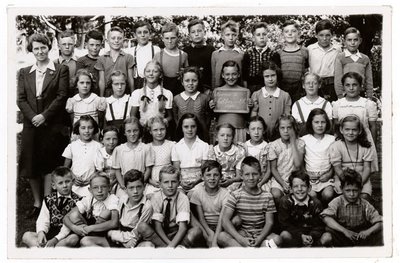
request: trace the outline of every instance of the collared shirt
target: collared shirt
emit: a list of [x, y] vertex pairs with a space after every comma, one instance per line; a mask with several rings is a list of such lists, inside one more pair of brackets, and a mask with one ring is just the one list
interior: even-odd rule
[[57, 63], [68, 66], [69, 71], [70, 85], [72, 88], [74, 80], [72, 79], [74, 79], [77, 68], [77, 58], [74, 54], [71, 58], [67, 59], [66, 59], [61, 56], [56, 60]]
[[[108, 121], [112, 121], [113, 119], [111, 114], [110, 105], [112, 105], [113, 112], [114, 114], [115, 120], [119, 120], [127, 118], [130, 117], [130, 110], [132, 106], [130, 99], [129, 101], [130, 95], [126, 94], [124, 96], [120, 98], [116, 98], [112, 96], [106, 98], [107, 107], [105, 117], [107, 122]], [[128, 104], [125, 118], [124, 117], [125, 110], [126, 104], [128, 101]]]
[[354, 203], [349, 203], [342, 194], [331, 201], [326, 209], [321, 212], [321, 217], [329, 216], [333, 218], [342, 226], [350, 230], [355, 230], [366, 229], [378, 222], [382, 222], [382, 216], [378, 212], [369, 202], [364, 199], [360, 198]]
[[31, 72], [36, 71], [36, 97], [40, 97], [42, 92], [44, 79], [46, 74], [47, 69], [52, 70], [50, 71], [55, 71], [55, 67], [54, 62], [50, 60], [46, 67], [47, 68], [43, 71], [40, 70], [37, 66], [37, 64], [34, 64], [31, 68], [29, 72], [29, 73], [33, 73]]
[[[309, 100], [306, 96], [305, 96], [298, 100], [298, 102], [302, 112], [304, 119], [304, 123], [305, 121], [306, 122], [311, 111], [312, 110], [316, 108], [322, 108], [326, 100], [324, 98], [320, 97], [315, 101], [313, 102]], [[292, 115], [296, 120], [298, 122], [303, 124], [303, 120], [301, 118], [297, 103], [292, 104]], [[328, 101], [325, 106], [324, 110], [327, 114], [329, 119], [332, 120], [332, 105]]]
[[[135, 77], [139, 76], [139, 77], [143, 78], [144, 76], [144, 70], [147, 63], [152, 60], [154, 55], [159, 52], [160, 52], [160, 48], [158, 46], [154, 46], [151, 42], [148, 42], [147, 44], [143, 46], [139, 45], [135, 46], [134, 49], [134, 54], [136, 54], [136, 59], [135, 57], [136, 63], [136, 68]], [[154, 52], [153, 54], [152, 50], [153, 48]]]
[[171, 154], [171, 158], [173, 162], [178, 161], [180, 162], [180, 168], [191, 168], [196, 167], [200, 168], [203, 160], [207, 160], [209, 145], [203, 141], [198, 137], [197, 137], [191, 148], [188, 147], [183, 138], [173, 146]]
[[208, 160], [216, 160], [221, 164], [222, 168], [222, 179], [228, 179], [236, 177], [236, 170], [240, 170], [241, 166], [241, 162], [246, 155], [244, 148], [240, 146], [232, 145], [231, 149], [225, 152], [221, 151], [219, 145], [211, 146], [210, 147], [208, 155]]
[[276, 88], [274, 92], [272, 94], [267, 91], [266, 88], [267, 87], [264, 87], [260, 90], [262, 90], [262, 95], [263, 93], [264, 98], [266, 98], [270, 96], [277, 98], [279, 97], [280, 93], [280, 88]]
[[176, 225], [180, 222], [190, 222], [190, 205], [188, 197], [183, 193], [178, 191], [173, 197], [169, 197], [165, 196], [161, 190], [154, 193], [151, 199], [151, 203], [153, 208], [153, 212], [152, 219], [160, 222], [164, 222], [164, 218], [165, 210], [167, 202], [166, 198], [171, 198], [170, 205], [170, 228]]
[[74, 175], [81, 180], [88, 183], [91, 175], [96, 171], [95, 163], [95, 159], [97, 155], [97, 151], [99, 151], [102, 146], [100, 143], [94, 140], [86, 143], [79, 139], [74, 141], [67, 146], [64, 151], [62, 155], [64, 157], [72, 160], [72, 165], [71, 169]]
[[357, 52], [353, 54], [354, 53], [352, 53], [346, 49], [344, 51], [345, 57], [349, 57], [355, 62], [357, 62], [357, 60], [362, 58], [362, 57], [359, 51], [357, 49]]
[[318, 43], [314, 43], [307, 47], [309, 54], [309, 59], [310, 71], [322, 77], [330, 77], [334, 76], [334, 69], [336, 56], [341, 52], [340, 48], [332, 45], [328, 50], [324, 50]]
[[184, 92], [180, 93], [180, 95], [183, 99], [183, 100], [187, 101], [186, 100], [190, 98], [193, 100], [196, 100], [198, 96], [200, 93], [198, 90], [196, 93], [190, 96], [189, 96]]
[[221, 51], [235, 51], [239, 53], [243, 53], [243, 49], [242, 51], [239, 47], [235, 46], [235, 47], [231, 49], [227, 48], [224, 47], [226, 46], [223, 46], [218, 49], [219, 53]]
[[81, 116], [86, 115], [90, 115], [95, 119], [97, 123], [99, 122], [98, 117], [98, 111], [106, 111], [106, 103], [104, 97], [100, 97], [94, 93], [91, 93], [89, 97], [85, 98], [81, 98], [79, 94], [77, 94], [71, 98], [68, 99], [66, 105], [66, 112], [74, 114], [74, 124], [79, 120]]
[[[314, 173], [315, 172], [320, 172], [321, 176], [325, 172], [331, 169], [331, 164], [329, 158], [329, 148], [331, 144], [335, 141], [335, 137], [333, 135], [325, 134], [322, 139], [316, 139], [312, 134], [308, 134], [300, 138], [305, 142], [305, 154], [304, 158], [306, 171]], [[320, 179], [318, 178], [310, 178], [313, 179]]]
[[118, 210], [118, 206], [119, 200], [117, 196], [113, 194], [109, 194], [107, 198], [105, 200], [101, 201], [97, 200], [91, 194], [87, 196], [86, 196], [81, 200], [76, 203], [79, 212], [82, 214], [91, 210], [94, 217], [99, 217], [102, 212], [106, 210], [112, 211], [113, 210]]
[[116, 147], [113, 152], [112, 157], [112, 161], [113, 169], [121, 169], [121, 173], [124, 174], [131, 169], [135, 169], [144, 172], [146, 168], [154, 165], [154, 152], [149, 145], [140, 142], [135, 148], [131, 149], [128, 145], [128, 143], [123, 144]]
[[301, 206], [307, 206], [308, 208], [310, 197], [307, 195], [306, 199], [302, 201], [299, 201], [293, 196], [294, 205]]

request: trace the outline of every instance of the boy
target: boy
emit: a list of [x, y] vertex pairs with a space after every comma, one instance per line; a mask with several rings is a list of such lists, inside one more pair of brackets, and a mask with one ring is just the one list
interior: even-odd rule
[[320, 245], [320, 239], [324, 230], [324, 226], [319, 216], [322, 211], [322, 203], [317, 199], [308, 195], [311, 189], [309, 176], [302, 171], [296, 171], [298, 172], [293, 172], [289, 178], [289, 183], [292, 193], [284, 196], [280, 199], [278, 212], [278, 218], [280, 226], [283, 230], [280, 235], [286, 247], [308, 247]]
[[202, 76], [200, 82], [205, 90], [211, 89], [211, 58], [212, 54], [216, 49], [212, 46], [206, 44], [205, 39], [205, 26], [203, 21], [196, 18], [189, 21], [188, 28], [191, 44], [185, 47], [184, 50], [188, 55], [188, 60], [189, 66], [195, 66], [201, 69]]
[[327, 226], [327, 231], [321, 239], [322, 246], [374, 246], [383, 245], [382, 234], [382, 218], [374, 207], [367, 201], [360, 197], [362, 186], [362, 178], [359, 173], [350, 169], [346, 169], [343, 174], [344, 179], [341, 182], [342, 195], [333, 199], [325, 210], [320, 214], [324, 222]]
[[86, 47], [88, 51], [88, 54], [82, 57], [78, 58], [77, 63], [77, 70], [84, 68], [88, 70], [92, 75], [95, 83], [91, 89], [95, 94], [99, 95], [98, 80], [99, 80], [98, 71], [94, 67], [99, 57], [99, 55], [103, 42], [103, 35], [99, 31], [93, 30], [87, 33], [85, 38], [86, 42]]
[[63, 224], [63, 218], [76, 204], [76, 202], [80, 200], [80, 197], [72, 191], [73, 178], [71, 170], [69, 168], [59, 166], [51, 173], [52, 187], [55, 191], [44, 198], [42, 207], [41, 208], [39, 216], [36, 222], [36, 232], [25, 232], [21, 241], [29, 247], [48, 247], [61, 246], [74, 247], [79, 241], [75, 235], [68, 236], [70, 231]]
[[334, 71], [334, 83], [337, 96], [339, 99], [344, 97], [344, 88], [342, 84], [341, 79], [344, 74], [348, 72], [356, 72], [360, 74], [363, 78], [362, 92], [360, 95], [363, 97], [371, 98], [372, 96], [373, 89], [372, 66], [369, 57], [362, 53], [360, 53], [358, 49], [362, 41], [361, 35], [359, 30], [353, 27], [345, 29], [344, 36], [344, 40], [345, 47], [344, 52], [339, 53], [336, 58], [335, 62]]
[[118, 198], [113, 194], [109, 194], [110, 188], [110, 181], [106, 174], [100, 173], [91, 178], [89, 187], [90, 195], [84, 197], [81, 201], [77, 202], [76, 207], [72, 209], [64, 219], [64, 224], [78, 236], [83, 237], [80, 241], [80, 245], [84, 247], [91, 246], [109, 247], [109, 244], [106, 238], [107, 231], [118, 227], [119, 216], [118, 211]]
[[140, 89], [144, 87], [144, 72], [145, 66], [147, 62], [151, 61], [156, 53], [160, 52], [160, 48], [152, 44], [150, 40], [152, 29], [151, 25], [146, 21], [141, 20], [136, 23], [134, 28], [134, 32], [137, 41], [137, 45], [133, 49], [134, 65], [135, 63], [134, 72], [134, 83], [135, 89]]
[[133, 92], [134, 88], [133, 71], [134, 63], [134, 59], [132, 55], [126, 53], [122, 50], [124, 35], [124, 31], [119, 27], [112, 27], [107, 34], [107, 41], [110, 47], [110, 50], [100, 57], [94, 67], [99, 73], [99, 91], [101, 97], [108, 97], [112, 95], [112, 89], [110, 84], [109, 86], [111, 73], [117, 70], [119, 70], [124, 73], [127, 77], [127, 81], [129, 89], [125, 91], [128, 94]]
[[[235, 45], [238, 38], [239, 28], [238, 24], [231, 20], [229, 20], [221, 26], [221, 37], [223, 41], [224, 45], [220, 48], [212, 53], [211, 59], [212, 79], [212, 89], [214, 89], [221, 86], [221, 76], [222, 66], [226, 61], [231, 60], [235, 61], [239, 66], [241, 76], [242, 68], [243, 52], [240, 48]], [[241, 85], [240, 83], [237, 84]]]
[[143, 194], [145, 189], [143, 173], [137, 170], [133, 169], [124, 174], [124, 185], [126, 188], [127, 198], [119, 202], [119, 230], [112, 230], [108, 231], [108, 236], [112, 241], [121, 243], [123, 247], [132, 248], [137, 245], [141, 246], [151, 246], [151, 244], [144, 244], [150, 242], [143, 242], [139, 244], [140, 239], [141, 239], [137, 228], [140, 222], [149, 223], [153, 212], [151, 202]]
[[191, 196], [190, 201], [195, 206], [197, 217], [202, 227], [204, 228], [203, 235], [206, 240], [209, 247], [217, 247], [217, 237], [221, 230], [222, 208], [229, 194], [228, 189], [220, 187], [220, 183], [222, 167], [217, 161], [211, 160], [207, 160], [202, 166], [202, 179], [205, 184], [200, 184], [196, 187], [195, 187]]
[[333, 31], [333, 26], [332, 22], [328, 19], [325, 19], [318, 21], [315, 27], [315, 31], [317, 39], [317, 43], [312, 44], [307, 47], [309, 54], [309, 60], [310, 72], [319, 75], [322, 79], [322, 84], [319, 93], [320, 96], [331, 102], [337, 100], [337, 98], [334, 86], [334, 65], [336, 57], [340, 51], [339, 47], [333, 46], [331, 42]]
[[156, 247], [170, 247], [174, 248], [178, 246], [193, 247], [203, 235], [199, 227], [189, 228], [190, 218], [190, 206], [188, 197], [180, 191], [177, 190], [180, 183], [180, 173], [178, 169], [171, 165], [162, 167], [159, 174], [160, 185], [161, 191], [155, 192], [151, 199], [153, 210], [153, 214], [152, 218], [153, 228], [144, 222], [140, 223], [139, 228], [139, 232], [143, 237], [144, 240], [152, 242]]
[[244, 86], [250, 90], [251, 94], [264, 86], [264, 80], [262, 74], [261, 68], [263, 63], [269, 60], [274, 61], [277, 65], [281, 65], [279, 55], [268, 47], [267, 44], [268, 40], [267, 36], [268, 32], [268, 25], [264, 22], [256, 22], [252, 27], [253, 40], [254, 46], [250, 48], [244, 53], [243, 62], [243, 74]]
[[282, 74], [282, 80], [280, 84], [280, 88], [289, 93], [291, 97], [291, 101], [296, 101], [302, 97], [302, 84], [301, 80], [303, 75], [308, 67], [308, 51], [306, 47], [300, 46], [297, 42], [299, 38], [300, 34], [300, 26], [293, 20], [288, 20], [283, 24], [282, 28], [284, 39], [284, 45], [282, 49], [278, 52], [280, 57]]
[[158, 53], [154, 56], [154, 60], [160, 63], [163, 73], [163, 87], [169, 90], [173, 93], [173, 96], [179, 94], [183, 91], [183, 87], [178, 79], [178, 75], [181, 69], [188, 66], [188, 57], [187, 53], [183, 51], [178, 48], [179, 35], [177, 26], [173, 23], [167, 23], [162, 27], [161, 32], [162, 38], [165, 48]]
[[77, 93], [77, 89], [74, 86], [74, 81], [75, 75], [77, 68], [77, 58], [74, 54], [75, 36], [73, 30], [66, 30], [61, 32], [58, 39], [59, 43], [58, 44], [60, 52], [60, 57], [53, 62], [57, 64], [62, 64], [68, 66], [69, 70], [69, 80], [70, 78], [69, 87], [69, 97], [73, 97]]
[[[276, 210], [273, 199], [270, 193], [264, 192], [259, 188], [258, 184], [261, 178], [261, 165], [255, 157], [249, 156], [243, 159], [241, 168], [242, 172], [241, 176], [243, 180], [243, 184], [241, 188], [231, 193], [224, 207], [224, 211], [222, 217], [222, 225], [224, 230], [218, 237], [218, 244], [223, 247], [263, 247], [276, 248], [280, 246], [282, 242], [281, 237], [271, 232], [274, 222], [274, 214]], [[240, 228], [236, 230], [231, 220], [235, 213], [241, 218], [242, 224]]]

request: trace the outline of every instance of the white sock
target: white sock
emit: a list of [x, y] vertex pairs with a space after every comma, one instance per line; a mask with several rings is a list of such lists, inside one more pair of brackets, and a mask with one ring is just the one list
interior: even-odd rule
[[278, 248], [278, 247], [274, 241], [275, 240], [271, 239], [267, 241], [267, 246], [271, 248]]

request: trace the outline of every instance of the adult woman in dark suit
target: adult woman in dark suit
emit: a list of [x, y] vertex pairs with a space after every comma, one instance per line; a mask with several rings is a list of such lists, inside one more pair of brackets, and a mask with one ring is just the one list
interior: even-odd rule
[[67, 134], [64, 123], [65, 106], [68, 95], [69, 75], [68, 67], [54, 64], [49, 58], [48, 54], [51, 47], [51, 42], [45, 35], [39, 34], [34, 34], [29, 37], [28, 46], [28, 51], [34, 54], [36, 61], [34, 65], [20, 69], [18, 79], [17, 104], [24, 116], [21, 147], [21, 154], [19, 162], [19, 174], [28, 177], [34, 200], [33, 209], [29, 211], [28, 216], [37, 217], [39, 213], [43, 198], [43, 182], [45, 182], [45, 194], [48, 191], [51, 178], [49, 174], [55, 167], [62, 164], [62, 159], [61, 155], [68, 142], [68, 138], [63, 134]]

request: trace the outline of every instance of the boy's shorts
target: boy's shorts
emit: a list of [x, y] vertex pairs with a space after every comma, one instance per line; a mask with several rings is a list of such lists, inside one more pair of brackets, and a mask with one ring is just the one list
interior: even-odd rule
[[[326, 231], [331, 234], [332, 238], [332, 245], [338, 247], [343, 247], [364, 246], [382, 246], [383, 244], [383, 238], [382, 231], [380, 231], [371, 235], [367, 238], [364, 240], [359, 240], [354, 242], [346, 237], [345, 235], [340, 232], [328, 227], [326, 227]], [[357, 233], [361, 231], [362, 230], [352, 230]]]
[[[312, 247], [316, 247], [321, 246], [320, 239], [323, 233], [320, 231], [311, 231], [305, 235], [311, 235], [313, 239]], [[293, 246], [296, 247], [304, 247], [302, 238], [299, 236], [295, 235], [289, 231], [285, 230], [288, 232], [292, 235], [292, 239], [290, 243], [288, 244], [291, 248]]]

